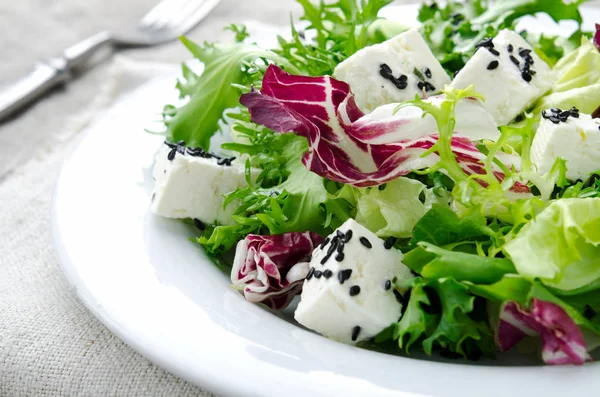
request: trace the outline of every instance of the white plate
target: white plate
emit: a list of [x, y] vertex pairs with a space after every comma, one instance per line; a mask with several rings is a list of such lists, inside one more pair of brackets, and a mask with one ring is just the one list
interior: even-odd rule
[[600, 363], [579, 367], [514, 367], [435, 362], [388, 355], [339, 344], [300, 328], [258, 306], [246, 302], [240, 294], [230, 289], [228, 277], [207, 260], [198, 246], [186, 239], [195, 232], [180, 222], [158, 218], [148, 212], [153, 156], [162, 138], [143, 133], [144, 129], [167, 102], [176, 100], [173, 78], [149, 84], [122, 101], [90, 127], [80, 145], [65, 165], [56, 188], [52, 212], [53, 235], [57, 251], [67, 277], [91, 312], [124, 341], [157, 364], [186, 379], [214, 392], [232, 396], [422, 396], [501, 397], [521, 395], [552, 397], [596, 395], [600, 370]]

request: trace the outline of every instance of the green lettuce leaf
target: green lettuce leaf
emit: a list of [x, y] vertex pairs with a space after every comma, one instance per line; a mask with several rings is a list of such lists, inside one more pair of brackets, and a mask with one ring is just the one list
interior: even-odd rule
[[473, 239], [479, 237], [491, 237], [496, 235], [495, 231], [487, 225], [487, 221], [485, 217], [480, 214], [475, 212], [460, 219], [457, 214], [449, 208], [441, 205], [434, 204], [430, 210], [418, 221], [414, 228], [413, 237], [410, 243], [413, 248], [418, 243], [425, 242], [441, 246]]
[[527, 306], [532, 285], [531, 281], [527, 280], [516, 274], [507, 274], [500, 280], [495, 283], [488, 285], [466, 283], [473, 294], [494, 302], [502, 303], [508, 301], [513, 301], [518, 303], [523, 306]]
[[430, 279], [439, 279], [450, 277], [458, 281], [468, 281], [479, 284], [492, 284], [501, 280], [506, 274], [515, 273], [515, 268], [510, 260], [503, 258], [494, 258], [461, 252], [456, 252], [438, 247], [428, 243], [420, 243], [419, 246], [427, 253], [431, 255], [431, 260], [424, 264], [415, 265], [413, 253], [418, 250], [413, 251], [405, 256], [404, 263], [413, 270], [418, 267], [422, 267], [419, 273], [425, 278]]
[[562, 58], [555, 66], [554, 71], [558, 78], [549, 94], [542, 98], [535, 107], [534, 114], [539, 116], [543, 110], [551, 108], [570, 108], [573, 106], [577, 107], [581, 112], [591, 114], [600, 106], [600, 53], [590, 40], [584, 38], [579, 48], [575, 51]]
[[407, 238], [411, 236], [413, 228], [427, 211], [425, 205], [421, 202], [419, 197], [425, 189], [425, 185], [418, 181], [406, 178], [399, 178], [377, 188], [354, 189], [357, 209], [355, 220], [363, 225], [380, 237], [386, 237], [393, 236], [399, 238]]
[[514, 239], [506, 244], [502, 250], [511, 258], [519, 274], [533, 280], [539, 278], [545, 285], [562, 290], [574, 290], [595, 282], [600, 278], [600, 198], [591, 198], [587, 199], [562, 199], [554, 202], [531, 222], [523, 227]]

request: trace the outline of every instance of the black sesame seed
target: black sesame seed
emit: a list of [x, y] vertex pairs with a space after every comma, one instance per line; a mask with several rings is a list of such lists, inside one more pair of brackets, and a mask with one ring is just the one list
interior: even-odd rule
[[385, 190], [387, 186], [388, 185], [384, 183], [384, 184], [378, 186], [378, 190], [381, 191]]
[[408, 80], [408, 76], [406, 75], [400, 75], [398, 78], [399, 81], [403, 82], [407, 82]]
[[347, 269], [343, 270], [340, 270], [338, 273], [338, 279], [340, 283], [341, 284], [342, 284], [351, 277], [352, 271], [352, 269]]
[[344, 260], [345, 256], [345, 254], [341, 252], [339, 253], [335, 256], [335, 260], [339, 262], [342, 262]]
[[555, 116], [550, 116], [549, 118], [548, 116], [548, 120], [549, 120], [555, 124], [559, 124], [560, 122], [560, 120]]
[[192, 156], [193, 157], [198, 157], [202, 156], [204, 151], [200, 148], [187, 148], [186, 150], [188, 155]]
[[358, 338], [361, 331], [361, 327], [359, 326], [355, 326], [352, 331], [352, 336], [351, 334], [352, 341], [356, 341]]
[[429, 82], [425, 82], [424, 87], [426, 91], [435, 91], [436, 89], [437, 88], [430, 83]]
[[388, 79], [399, 89], [402, 90], [406, 89], [408, 85], [407, 81], [403, 80], [397, 79], [392, 76]]
[[532, 51], [533, 50], [523, 48], [519, 48], [519, 50], [518, 54], [523, 58], [524, 58], [530, 55]]
[[350, 286], [349, 292], [350, 296], [355, 296], [359, 294], [361, 290], [359, 286], [352, 286], [351, 288]]
[[562, 118], [567, 118], [571, 115], [571, 111], [569, 110], [565, 111], [563, 111], [558, 115]]
[[345, 243], [344, 240], [340, 239], [340, 240], [337, 247], [337, 252], [339, 253], [343, 253], [345, 247]]
[[206, 225], [200, 220], [198, 219], [194, 219], [193, 222], [195, 227], [201, 231], [204, 231], [206, 229]]
[[309, 270], [308, 275], [307, 273], [306, 279], [307, 281], [311, 279], [313, 277], [315, 270], [315, 268], [311, 267]]
[[383, 63], [381, 64], [380, 65], [380, 72], [381, 76], [385, 78], [389, 78], [392, 74], [392, 71], [388, 64]]
[[384, 289], [387, 291], [391, 290], [392, 284], [391, 280], [386, 280], [384, 285]]
[[499, 51], [495, 50], [497, 49], [491, 48], [487, 48], [489, 52], [496, 56], [499, 56], [500, 55]]
[[430, 69], [429, 68], [425, 68], [423, 72], [424, 72], [425, 76], [428, 78], [432, 78], [432, 73]]
[[480, 47], [489, 48], [494, 48], [494, 44], [492, 40], [492, 38], [488, 38], [484, 39], [477, 44], [476, 43], [476, 48], [482, 48]]
[[368, 239], [364, 237], [360, 237], [359, 240], [361, 244], [367, 248], [372, 248], [372, 244], [371, 243]]
[[532, 81], [532, 77], [529, 73], [523, 72], [521, 75], [521, 76], [526, 82], [530, 82]]
[[512, 55], [510, 55], [510, 59], [515, 65], [519, 66], [520, 64], [519, 60], [515, 57]]
[[328, 269], [324, 271], [323, 272], [323, 276], [325, 279], [329, 279], [333, 274], [334, 273], [330, 270]]
[[327, 251], [327, 256], [331, 256], [333, 253], [337, 248], [339, 240], [337, 237], [334, 237], [334, 238]]
[[404, 299], [401, 293], [395, 289], [394, 288], [393, 293], [396, 299], [399, 303], [403, 303]]
[[487, 70], [493, 70], [499, 67], [499, 62], [495, 60], [495, 61], [490, 62], [488, 66], [487, 65]]
[[218, 165], [231, 166], [231, 162], [237, 158], [234, 157], [230, 157], [232, 158], [222, 158], [218, 159], [217, 163]]
[[513, 52], [514, 48], [512, 44], [509, 44], [507, 47], [507, 51], [511, 53]]
[[330, 242], [330, 238], [328, 237], [321, 243], [320, 248], [323, 249], [324, 249], [325, 246]]
[[175, 157], [177, 152], [177, 148], [175, 147], [171, 149], [168, 154], [167, 157], [169, 161], [173, 161]]
[[316, 270], [314, 272], [314, 277], [317, 279], [321, 278], [322, 274], [323, 275], [322, 271]]
[[344, 243], [348, 243], [351, 239], [353, 235], [353, 231], [352, 230], [348, 230], [346, 233], [344, 240]]
[[167, 147], [171, 148], [171, 149], [176, 147], [178, 145], [168, 142], [169, 141], [164, 141], [164, 143]]
[[572, 107], [572, 109], [570, 111], [570, 115], [575, 118], [579, 118], [579, 109], [575, 108], [577, 107]]
[[528, 55], [523, 58], [525, 62], [529, 65], [533, 65], [534, 64], [534, 60], [532, 56], [530, 55]]
[[344, 232], [340, 231], [342, 230], [337, 230], [336, 232], [336, 236], [339, 238], [341, 238], [345, 236]]
[[418, 82], [417, 87], [418, 85], [419, 90], [423, 90], [425, 86], [425, 83], [423, 82]]
[[590, 305], [586, 305], [583, 313], [585, 318], [589, 320], [591, 320], [595, 318], [597, 314], [597, 313]]
[[390, 249], [393, 247], [397, 240], [398, 239], [392, 236], [388, 238], [387, 238], [384, 243], [384, 248], [386, 249]]

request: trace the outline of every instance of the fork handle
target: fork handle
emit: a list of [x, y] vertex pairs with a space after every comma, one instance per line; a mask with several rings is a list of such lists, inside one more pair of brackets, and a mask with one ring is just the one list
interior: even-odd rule
[[34, 70], [24, 77], [1, 92], [0, 93], [0, 121], [11, 115], [25, 106], [29, 104], [51, 89], [63, 82], [68, 78], [68, 72], [66, 68], [66, 63], [63, 59], [57, 58], [40, 62], [35, 66]]
[[34, 70], [19, 80], [0, 92], [0, 122], [34, 101], [53, 88], [69, 79], [71, 70], [75, 67], [79, 66], [100, 48], [110, 41], [112, 36], [107, 32], [101, 32], [68, 48], [63, 52], [63, 56], [42, 61], [35, 65]]

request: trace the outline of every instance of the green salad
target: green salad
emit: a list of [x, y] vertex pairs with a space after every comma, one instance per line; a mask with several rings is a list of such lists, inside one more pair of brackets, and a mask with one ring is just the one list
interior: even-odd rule
[[[380, 17], [392, 0], [341, 0], [331, 3], [298, 0], [305, 13], [271, 49], [255, 43], [244, 25], [228, 26], [236, 39], [230, 43], [195, 43], [183, 37], [182, 42], [204, 66], [200, 74], [185, 64], [177, 87], [185, 105], [164, 107], [165, 141], [156, 158], [151, 211], [160, 216], [182, 219], [196, 226], [194, 240], [223, 269], [247, 301], [267, 306], [273, 311], [290, 310], [300, 325], [340, 342], [392, 352], [423, 352], [466, 359], [491, 358], [520, 344], [530, 343], [546, 364], [582, 364], [593, 359], [593, 350], [600, 342], [600, 168], [600, 34], [582, 29], [581, 0], [566, 3], [560, 0], [455, 1], [422, 3], [413, 27]], [[568, 37], [527, 31], [536, 23], [524, 18], [542, 13], [557, 21], [570, 20], [578, 24]]]

